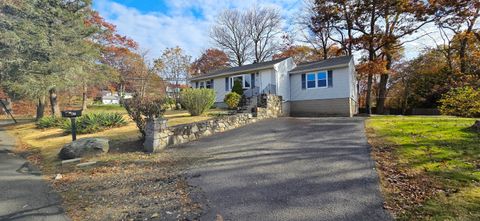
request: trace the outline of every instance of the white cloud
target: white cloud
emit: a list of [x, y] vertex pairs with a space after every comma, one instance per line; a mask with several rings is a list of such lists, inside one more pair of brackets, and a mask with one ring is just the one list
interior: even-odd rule
[[[118, 29], [118, 32], [131, 38], [138, 42], [143, 50], [149, 50], [149, 58], [159, 57], [165, 48], [179, 46], [186, 50], [187, 53], [195, 57], [200, 55], [201, 51], [212, 46], [209, 36], [210, 25], [212, 24], [217, 14], [227, 8], [249, 8], [256, 4], [263, 6], [273, 6], [281, 9], [282, 16], [289, 19], [298, 8], [304, 0], [283, 0], [257, 1], [253, 0], [239, 1], [205, 0], [178, 1], [172, 0], [166, 2], [169, 10], [168, 13], [156, 12], [142, 12], [134, 8], [123, 5], [110, 0], [97, 0], [95, 3], [95, 9], [108, 21], [116, 25]], [[201, 13], [202, 17], [197, 17], [192, 13], [192, 9]]]
[[[141, 49], [145, 50], [149, 50], [149, 58], [154, 58], [159, 57], [165, 48], [179, 46], [187, 51], [187, 53], [195, 58], [204, 50], [213, 46], [209, 36], [210, 27], [218, 13], [228, 8], [233, 8], [244, 9], [252, 7], [256, 4], [265, 7], [275, 7], [279, 9], [285, 21], [285, 29], [295, 32], [299, 30], [293, 27], [296, 20], [304, 8], [304, 0], [248, 0], [236, 1], [214, 0], [165, 0], [168, 12], [143, 12], [131, 7], [117, 3], [113, 0], [95, 0], [95, 9], [108, 21], [116, 25], [120, 33], [132, 38], [140, 44]], [[426, 47], [435, 47], [435, 42], [429, 37], [425, 36], [412, 42], [405, 44], [405, 51], [406, 59], [410, 59], [416, 56]], [[440, 35], [434, 25], [428, 25], [421, 30], [416, 34], [408, 37], [408, 39], [412, 39], [422, 35], [427, 32], [441, 43]], [[194, 12], [198, 12], [201, 16], [195, 16]]]
[[141, 48], [150, 52], [149, 57], [158, 57], [165, 48], [179, 46], [185, 49], [190, 55], [197, 55], [199, 52], [199, 47], [209, 40], [205, 32], [210, 27], [207, 21], [196, 20], [193, 16], [184, 15], [180, 16], [170, 16], [158, 13], [143, 13], [133, 8], [129, 8], [123, 5], [114, 2], [102, 1], [102, 3], [97, 5], [97, 9], [106, 20], [116, 25], [119, 33], [132, 38], [139, 43]]

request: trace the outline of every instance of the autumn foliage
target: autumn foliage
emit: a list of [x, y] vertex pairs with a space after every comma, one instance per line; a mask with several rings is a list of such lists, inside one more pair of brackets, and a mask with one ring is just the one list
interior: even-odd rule
[[204, 74], [217, 70], [225, 68], [229, 66], [229, 59], [227, 55], [222, 51], [218, 49], [211, 48], [203, 52], [201, 56], [192, 63], [190, 67], [190, 72], [192, 76]]

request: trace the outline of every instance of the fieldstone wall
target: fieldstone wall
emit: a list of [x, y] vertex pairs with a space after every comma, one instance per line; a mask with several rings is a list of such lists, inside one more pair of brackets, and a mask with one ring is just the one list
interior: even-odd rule
[[273, 118], [281, 116], [283, 116], [282, 107], [282, 97], [273, 95], [261, 94], [258, 98], [256, 112], [256, 117], [261, 118], [259, 119], [269, 118]]
[[168, 147], [177, 145], [199, 139], [199, 138], [240, 127], [248, 124], [257, 122], [259, 120], [270, 118], [274, 118], [282, 116], [282, 108], [281, 97], [270, 95], [266, 95], [259, 97], [259, 104], [254, 113], [240, 113], [232, 115], [223, 116], [215, 118], [215, 119], [170, 127], [167, 126], [167, 119], [149, 119], [146, 124], [146, 138], [144, 144], [145, 151], [150, 152], [158, 152]]

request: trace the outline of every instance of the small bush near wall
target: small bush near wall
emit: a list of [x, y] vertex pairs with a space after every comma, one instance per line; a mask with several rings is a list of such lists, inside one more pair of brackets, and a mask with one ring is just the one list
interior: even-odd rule
[[163, 116], [165, 112], [166, 100], [159, 98], [153, 98], [141, 97], [136, 95], [131, 99], [129, 99], [124, 102], [124, 106], [132, 120], [134, 121], [142, 136], [142, 140], [144, 140], [146, 135], [146, 119], [150, 118], [151, 119], [155, 119]]
[[214, 104], [215, 100], [215, 91], [211, 89], [203, 89], [205, 88], [195, 89], [192, 88], [188, 89], [184, 89], [180, 94], [180, 101], [183, 107], [193, 116], [197, 116], [203, 114], [207, 110]]
[[[104, 112], [102, 113], [92, 113], [81, 116], [76, 119], [76, 128], [78, 134], [84, 134], [93, 133], [105, 130], [109, 128], [124, 126], [128, 123], [123, 117], [122, 114], [116, 113], [110, 113]], [[67, 133], [71, 133], [71, 120], [66, 120], [62, 126], [63, 130]]]
[[440, 101], [441, 105], [440, 108], [440, 112], [445, 115], [450, 115], [466, 117], [480, 117], [480, 89], [475, 89], [471, 87], [464, 87], [452, 89], [442, 97]]
[[241, 97], [242, 96], [234, 92], [232, 92], [225, 95], [224, 101], [227, 105], [229, 109], [234, 109], [238, 107]]

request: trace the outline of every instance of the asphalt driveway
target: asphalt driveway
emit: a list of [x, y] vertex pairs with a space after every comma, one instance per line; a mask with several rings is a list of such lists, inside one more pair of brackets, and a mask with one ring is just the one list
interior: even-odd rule
[[205, 155], [208, 159], [192, 168], [188, 173], [191, 177], [189, 183], [202, 188], [208, 207], [202, 220], [214, 221], [216, 216], [220, 216], [225, 220], [367, 220], [391, 220], [390, 214], [382, 208], [383, 199], [379, 190], [379, 183], [364, 132], [364, 120], [360, 118], [279, 118], [281, 119], [268, 120], [198, 140], [173, 150], [191, 155]]
[[12, 152], [15, 146], [15, 139], [7, 133], [1, 126], [10, 122], [0, 121], [0, 220], [5, 221], [10, 220], [21, 221], [64, 221], [71, 220], [65, 215], [61, 205], [61, 199], [42, 178], [38, 169], [31, 165], [23, 158], [16, 156]]

